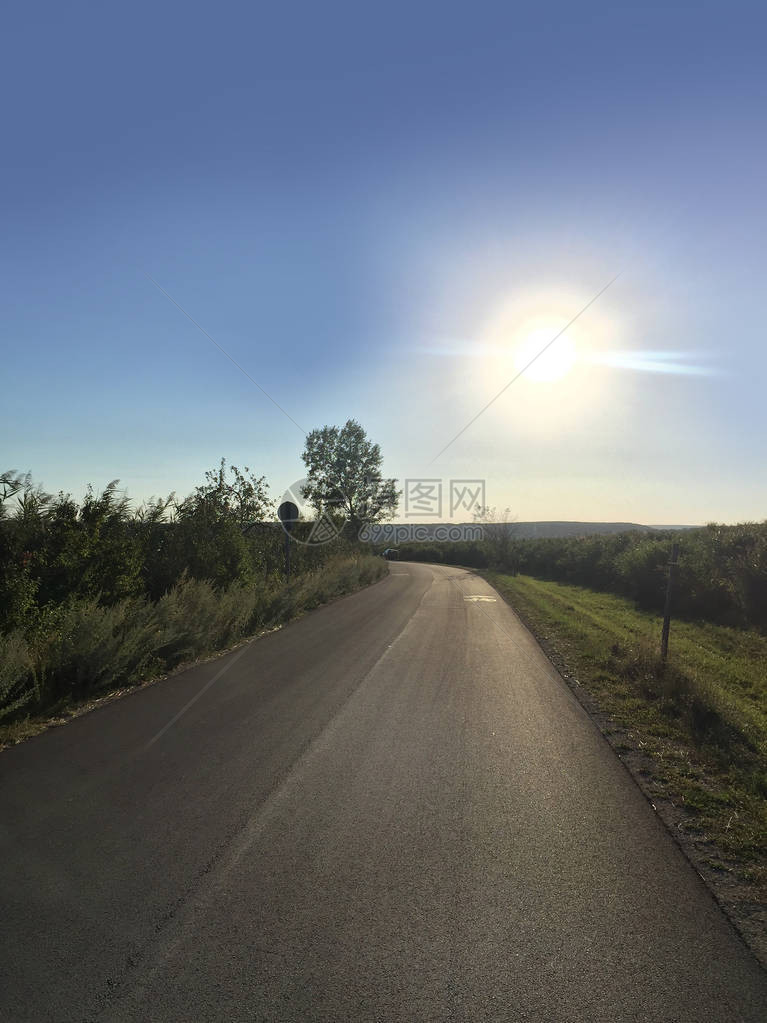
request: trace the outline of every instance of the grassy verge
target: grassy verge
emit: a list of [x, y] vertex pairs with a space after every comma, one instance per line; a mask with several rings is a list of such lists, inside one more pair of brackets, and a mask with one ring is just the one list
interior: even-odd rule
[[579, 587], [487, 572], [487, 578], [521, 616], [589, 710], [758, 956], [767, 964], [767, 845], [767, 636], [703, 623], [672, 622], [669, 658], [664, 668], [658, 656], [661, 623], [657, 615], [637, 611], [629, 600]]
[[236, 646], [248, 638], [270, 630], [322, 604], [379, 580], [389, 569], [382, 559], [364, 555], [333, 558], [315, 572], [303, 575], [289, 585], [273, 581], [250, 586], [234, 584], [220, 591], [207, 582], [185, 578], [157, 602], [131, 598], [105, 608], [95, 600], [77, 600], [44, 613], [33, 629], [0, 636], [0, 748], [17, 743], [129, 689], [162, 676], [175, 669]]

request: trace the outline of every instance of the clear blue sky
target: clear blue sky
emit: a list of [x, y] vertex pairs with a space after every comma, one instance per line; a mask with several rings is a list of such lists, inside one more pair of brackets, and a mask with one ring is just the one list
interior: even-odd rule
[[[302, 434], [145, 277], [148, 272], [305, 429], [357, 417], [384, 449], [386, 471], [399, 477], [485, 477], [488, 502], [523, 519], [617, 519], [655, 523], [766, 518], [764, 312], [766, 14], [757, 4], [327, 4], [19, 4], [5, 12], [3, 39], [2, 282], [4, 291], [1, 467], [28, 470], [49, 490], [81, 491], [119, 477], [132, 497], [188, 492], [222, 456], [266, 474], [276, 495], [301, 475]], [[553, 335], [620, 271], [621, 276], [550, 351], [549, 373], [523, 375], [435, 462], [433, 457], [520, 367], [519, 349]]]

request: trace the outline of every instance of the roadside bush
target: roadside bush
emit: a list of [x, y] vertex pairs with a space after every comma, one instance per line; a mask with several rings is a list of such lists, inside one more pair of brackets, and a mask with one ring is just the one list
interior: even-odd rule
[[236, 582], [218, 591], [208, 582], [185, 577], [159, 600], [152, 610], [159, 644], [156, 650], [166, 667], [172, 667], [183, 661], [193, 660], [200, 655], [236, 644], [245, 636], [269, 624], [276, 611], [279, 615], [283, 610], [275, 607], [274, 586], [264, 582], [249, 584]]
[[97, 691], [131, 684], [143, 677], [159, 664], [156, 654], [156, 637], [151, 606], [144, 599], [123, 600], [108, 608], [99, 604], [96, 598], [69, 601], [51, 621], [52, 631], [39, 635], [33, 647], [41, 698], [53, 700], [72, 695], [82, 696]]
[[[615, 559], [617, 583], [623, 594], [634, 600], [639, 607], [649, 609], [662, 607], [665, 597], [667, 570], [669, 559], [669, 543], [659, 540], [651, 540], [632, 546], [618, 554]], [[572, 572], [574, 582], [578, 582], [580, 573], [576, 570]]]
[[[380, 577], [387, 569], [384, 562], [361, 553], [361, 545], [346, 531], [326, 545], [291, 544], [292, 582], [286, 586], [283, 576], [285, 534], [274, 518], [265, 478], [222, 462], [189, 497], [179, 503], [174, 496], [151, 500], [134, 511], [114, 480], [98, 495], [90, 488], [81, 503], [64, 493], [48, 495], [28, 475], [10, 471], [0, 474], [0, 717], [11, 717], [63, 701], [131, 684], [186, 661], [229, 647], [260, 629], [273, 626]], [[310, 521], [296, 524], [296, 535], [306, 537], [314, 526]]]
[[156, 674], [232, 646], [263, 628], [268, 628], [378, 579], [388, 571], [385, 561], [371, 556], [328, 556], [323, 566], [289, 584], [271, 579], [251, 583], [235, 582], [221, 589], [186, 575], [155, 603], [142, 598], [126, 599], [107, 607], [94, 598], [73, 599], [58, 607], [43, 609], [26, 635], [19, 629], [0, 637], [0, 720], [65, 701], [135, 684]]
[[347, 556], [334, 559], [321, 569], [308, 575], [299, 583], [295, 593], [296, 609], [307, 610], [375, 581], [388, 572], [387, 564], [382, 559], [369, 556]]
[[20, 630], [15, 630], [5, 635], [0, 635], [0, 720], [18, 712], [38, 699], [38, 691], [33, 670], [32, 659], [27, 642]]

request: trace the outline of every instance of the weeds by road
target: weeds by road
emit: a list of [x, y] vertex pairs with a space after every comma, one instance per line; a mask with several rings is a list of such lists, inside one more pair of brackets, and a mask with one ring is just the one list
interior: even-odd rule
[[156, 603], [142, 597], [128, 598], [106, 607], [93, 598], [70, 601], [53, 610], [31, 631], [17, 629], [0, 637], [0, 748], [43, 730], [52, 722], [62, 720], [106, 694], [132, 687], [180, 666], [232, 647], [248, 637], [275, 627], [315, 607], [377, 581], [389, 570], [383, 559], [364, 555], [336, 557], [290, 584], [271, 581], [258, 584], [234, 583], [220, 590], [207, 581], [185, 577]]

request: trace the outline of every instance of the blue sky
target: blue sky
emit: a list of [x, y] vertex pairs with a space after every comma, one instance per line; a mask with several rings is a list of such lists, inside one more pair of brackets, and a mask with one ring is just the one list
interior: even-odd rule
[[[302, 433], [147, 280], [148, 273], [305, 429], [357, 417], [383, 449], [387, 473], [400, 477], [484, 478], [488, 503], [523, 519], [617, 519], [652, 523], [760, 520], [767, 514], [763, 319], [767, 76], [762, 51], [767, 16], [757, 5], [363, 4], [133, 4], [17, 5], [5, 18], [3, 46], [2, 467], [28, 470], [49, 490], [82, 491], [119, 477], [133, 499], [190, 490], [222, 456], [267, 475], [275, 496], [302, 474]], [[555, 333], [619, 272], [621, 276], [566, 333], [576, 360], [566, 373], [558, 341], [547, 378], [522, 375], [436, 462], [433, 457], [514, 374], [525, 339]]]

